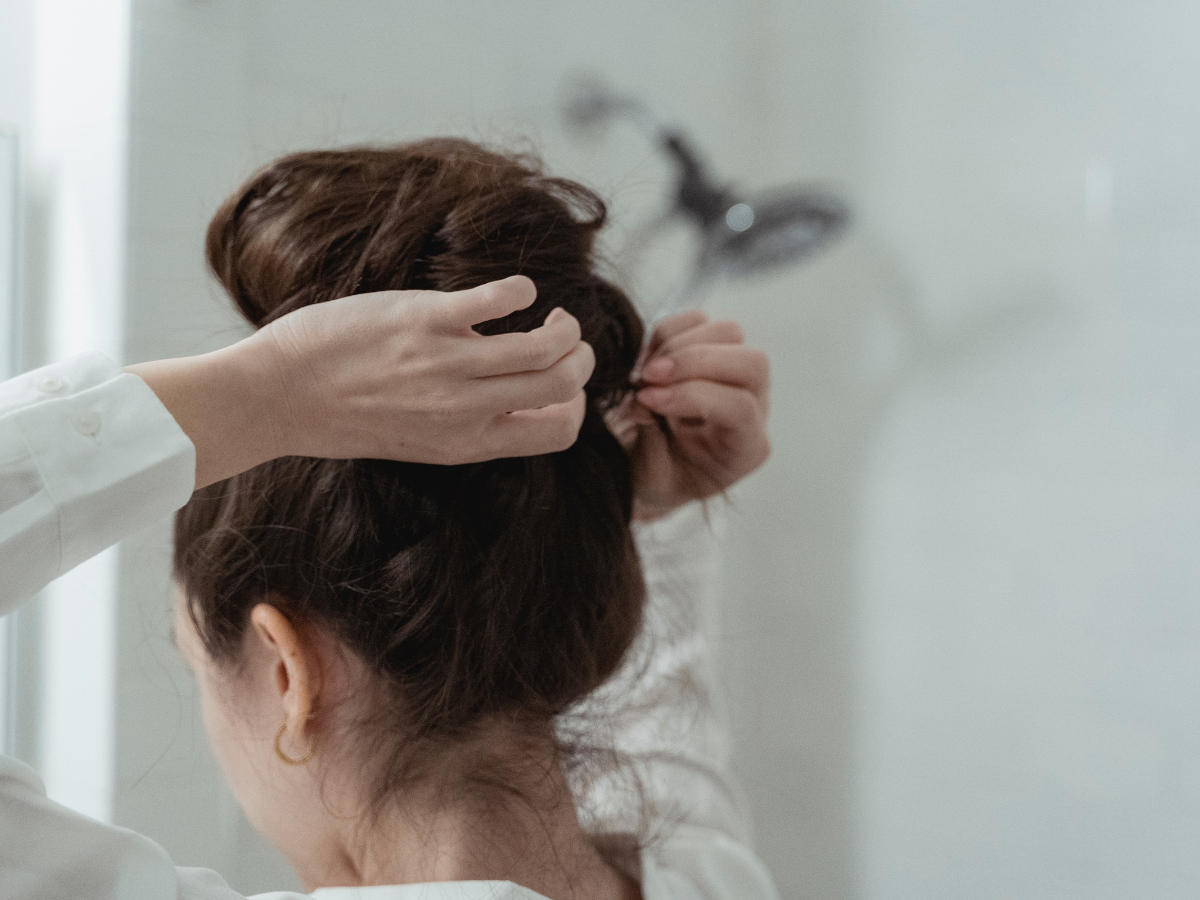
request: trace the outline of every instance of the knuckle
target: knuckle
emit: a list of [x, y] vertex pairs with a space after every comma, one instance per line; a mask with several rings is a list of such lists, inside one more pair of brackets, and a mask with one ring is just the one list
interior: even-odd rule
[[426, 288], [412, 292], [409, 296], [405, 304], [413, 314], [427, 321], [438, 310], [439, 306], [436, 302], [436, 293]]
[[561, 320], [562, 327], [566, 329], [571, 336], [571, 339], [576, 342], [580, 341], [582, 337], [582, 327], [578, 319], [569, 311], [564, 309], [565, 314]]
[[520, 366], [525, 371], [537, 371], [546, 368], [544, 361], [544, 353], [535, 345], [525, 345], [520, 352]]
[[594, 353], [589, 345], [581, 344], [577, 349], [567, 356], [564, 360], [568, 365], [578, 386], [582, 387], [591, 376], [594, 371], [596, 362]]
[[554, 347], [548, 342], [534, 338], [530, 342], [526, 349], [526, 360], [532, 370], [540, 370], [547, 369], [560, 359]]
[[570, 401], [580, 390], [581, 386], [574, 371], [565, 366], [557, 366], [551, 372], [551, 389], [556, 399], [560, 402]]
[[742, 328], [736, 321], [730, 320], [725, 320], [720, 323], [722, 334], [728, 341], [739, 344], [744, 342], [744, 333]]
[[396, 312], [398, 319], [402, 322], [407, 319], [406, 325], [413, 326], [422, 331], [435, 331], [440, 324], [439, 313], [443, 310], [433, 302], [432, 291], [419, 291], [412, 296], [409, 303], [397, 305]]

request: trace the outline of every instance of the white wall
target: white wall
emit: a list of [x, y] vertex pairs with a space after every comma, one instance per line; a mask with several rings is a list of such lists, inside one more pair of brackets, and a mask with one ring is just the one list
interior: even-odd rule
[[896, 273], [894, 290], [919, 313], [907, 352], [898, 326], [887, 413], [872, 452], [861, 530], [860, 747], [857, 797], [862, 897], [1092, 898], [1193, 896], [1200, 873], [1200, 785], [1195, 776], [1200, 745], [1200, 624], [1196, 604], [1200, 575], [1200, 253], [1200, 123], [1192, 113], [1200, 99], [1199, 9], [1194, 3], [964, 3], [875, 1], [858, 52], [868, 132], [861, 195], [865, 220]]
[[[141, 0], [135, 4], [132, 31], [128, 258], [127, 349], [129, 361], [194, 354], [228, 344], [244, 334], [227, 302], [209, 284], [203, 265], [203, 231], [220, 201], [258, 161], [249, 150], [244, 115], [246, 42], [242, 3]], [[250, 828], [223, 782], [204, 735], [193, 685], [169, 642], [170, 520], [121, 545], [120, 656], [116, 820], [154, 837], [179, 864], [213, 867], [244, 893], [299, 886], [291, 871]]]

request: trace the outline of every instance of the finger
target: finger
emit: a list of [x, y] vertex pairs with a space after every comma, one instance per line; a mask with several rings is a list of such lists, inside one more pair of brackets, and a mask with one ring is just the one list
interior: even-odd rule
[[530, 278], [523, 275], [515, 275], [466, 290], [441, 294], [430, 292], [436, 299], [436, 310], [433, 318], [452, 332], [457, 333], [467, 330], [477, 324], [506, 316], [517, 310], [528, 308], [537, 297], [536, 287]]
[[757, 349], [735, 344], [701, 344], [681, 347], [670, 355], [659, 354], [642, 369], [642, 380], [648, 383], [665, 385], [694, 380], [710, 381], [751, 390], [764, 408], [769, 394], [770, 370], [767, 354]]
[[682, 347], [698, 344], [743, 344], [744, 337], [741, 327], [734, 321], [722, 320], [706, 322], [672, 336], [657, 349], [653, 356], [670, 355]]
[[637, 422], [633, 413], [636, 408], [640, 408], [632, 394], [627, 394], [616, 406], [609, 409], [603, 415], [606, 426], [610, 432], [627, 451], [632, 447], [637, 437]]
[[531, 410], [524, 410], [498, 416], [484, 443], [486, 455], [482, 459], [536, 455], [563, 451], [575, 443], [586, 412], [586, 395], [581, 391], [568, 402]]
[[534, 372], [547, 369], [578, 348], [581, 342], [581, 331], [579, 323], [571, 314], [557, 310], [548, 317], [543, 325], [528, 332], [517, 332], [487, 336], [474, 335], [461, 349], [470, 355], [463, 363], [464, 371], [473, 377], [486, 377], [523, 372]]
[[676, 335], [707, 322], [709, 317], [701, 310], [689, 310], [663, 318], [655, 328], [647, 349], [647, 356], [653, 356], [658, 347]]
[[754, 394], [749, 390], [706, 381], [690, 381], [666, 387], [648, 387], [637, 392], [638, 401], [653, 411], [671, 420], [672, 427], [721, 427], [737, 430], [749, 436], [761, 431], [762, 411]]
[[595, 368], [595, 355], [590, 345], [579, 340], [569, 353], [545, 370], [523, 372], [474, 380], [470, 388], [474, 399], [482, 408], [503, 412], [530, 410], [570, 401], [583, 389]]

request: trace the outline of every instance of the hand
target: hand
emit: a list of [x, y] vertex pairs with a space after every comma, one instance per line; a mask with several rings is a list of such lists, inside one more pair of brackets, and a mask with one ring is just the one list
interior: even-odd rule
[[573, 445], [586, 410], [583, 388], [595, 365], [592, 349], [581, 341], [578, 321], [561, 309], [551, 312], [543, 326], [530, 332], [482, 337], [471, 326], [529, 307], [536, 299], [536, 287], [526, 276], [515, 276], [461, 292], [393, 291], [355, 296], [300, 309], [264, 327], [255, 337], [269, 346], [281, 390], [276, 422], [281, 454], [338, 458], [367, 457], [429, 463], [456, 464], [558, 451]]
[[733, 321], [710, 322], [704, 312], [690, 311], [666, 318], [657, 328], [646, 351], [640, 375], [641, 388], [610, 417], [610, 426], [632, 455], [635, 481], [634, 519], [647, 520], [661, 517], [687, 502], [719, 494], [759, 467], [769, 456], [770, 446], [765, 427], [768, 410], [769, 366], [765, 353], [744, 346], [741, 330]]
[[279, 456], [296, 455], [332, 458], [375, 458], [449, 464], [560, 451], [574, 443], [585, 412], [584, 386], [595, 364], [591, 347], [581, 341], [578, 321], [561, 309], [551, 312], [542, 326], [528, 333], [481, 336], [471, 326], [530, 306], [537, 295], [532, 281], [516, 276], [453, 294], [430, 291], [383, 292], [343, 298], [296, 310], [231, 347], [201, 356], [137, 364], [125, 369], [146, 381], [196, 447], [196, 489]]

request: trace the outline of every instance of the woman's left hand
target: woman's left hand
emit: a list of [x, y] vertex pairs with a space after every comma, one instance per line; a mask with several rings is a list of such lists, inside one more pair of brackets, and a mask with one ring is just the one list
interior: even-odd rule
[[770, 445], [766, 432], [770, 377], [768, 360], [763, 352], [745, 346], [740, 326], [730, 321], [710, 321], [702, 311], [686, 311], [663, 320], [653, 335], [641, 367], [640, 389], [610, 416], [610, 426], [632, 456], [635, 481], [634, 519], [653, 520], [692, 500], [715, 496], [758, 468], [769, 457]]

